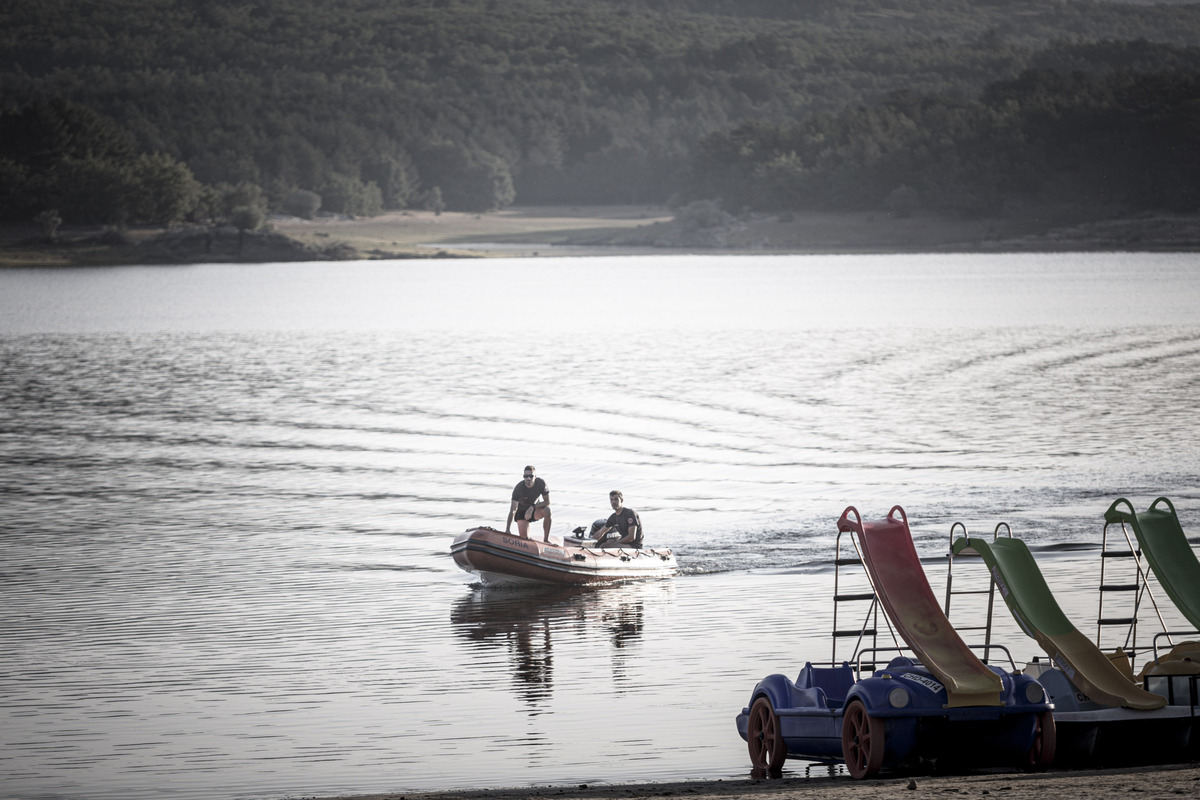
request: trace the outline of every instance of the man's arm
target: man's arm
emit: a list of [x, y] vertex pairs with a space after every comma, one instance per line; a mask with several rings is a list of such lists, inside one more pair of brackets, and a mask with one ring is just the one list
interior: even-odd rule
[[596, 539], [598, 542], [603, 541], [605, 535], [616, 527], [617, 519], [616, 513], [608, 517], [604, 525], [596, 534]]
[[632, 512], [633, 523], [629, 525], [624, 535], [619, 540], [621, 544], [631, 544], [637, 541], [638, 534], [641, 528], [640, 517], [636, 512]]
[[610, 517], [606, 522], [595, 534], [595, 540], [598, 546], [603, 543], [607, 534], [613, 530], [615, 526], [612, 524], [612, 518]]
[[509, 534], [511, 530], [511, 526], [518, 504], [517, 500], [513, 500], [511, 503], [506, 522], [505, 533]]
[[528, 520], [532, 521], [535, 511], [544, 509], [549, 507], [550, 504], [549, 491], [546, 487], [539, 496], [543, 498], [541, 501], [535, 502], [527, 509], [525, 517]]

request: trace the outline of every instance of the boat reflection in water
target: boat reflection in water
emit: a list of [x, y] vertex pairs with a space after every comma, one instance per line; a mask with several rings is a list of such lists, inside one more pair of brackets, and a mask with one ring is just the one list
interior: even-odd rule
[[[599, 587], [563, 586], [527, 587], [473, 585], [468, 594], [453, 604], [450, 623], [457, 634], [474, 647], [507, 649], [516, 692], [536, 714], [552, 698], [557, 668], [563, 671], [561, 684], [600, 679], [616, 692], [635, 684], [637, 667], [631, 664], [646, 627], [646, 608], [669, 604], [675, 591], [671, 581], [665, 580]], [[608, 643], [602, 651], [598, 643]], [[608, 658], [600, 657], [607, 650]]]

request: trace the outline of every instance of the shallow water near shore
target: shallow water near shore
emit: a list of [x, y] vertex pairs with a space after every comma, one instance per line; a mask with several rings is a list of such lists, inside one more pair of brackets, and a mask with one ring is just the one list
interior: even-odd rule
[[[1200, 441], [1194, 423], [1200, 389], [1200, 256], [1185, 254], [1020, 255], [1016, 256], [652, 257], [0, 271], [0, 491], [4, 499], [0, 645], [0, 787], [11, 798], [239, 798], [745, 776], [750, 766], [732, 721], [760, 677], [829, 658], [834, 522], [847, 504], [872, 517], [903, 504], [936, 592], [944, 585], [950, 524], [961, 520], [981, 536], [1003, 519], [1030, 544], [1067, 614], [1089, 636], [1094, 632], [1103, 510], [1120, 495], [1144, 509], [1159, 494], [1172, 498], [1189, 535], [1200, 533]], [[557, 535], [606, 514], [608, 489], [621, 487], [655, 545], [675, 547], [684, 573], [675, 579], [581, 591], [482, 589], [450, 562], [449, 540], [469, 525], [503, 525], [509, 491], [530, 462], [551, 486]], [[1000, 609], [998, 638], [1022, 661], [1038, 652]]]

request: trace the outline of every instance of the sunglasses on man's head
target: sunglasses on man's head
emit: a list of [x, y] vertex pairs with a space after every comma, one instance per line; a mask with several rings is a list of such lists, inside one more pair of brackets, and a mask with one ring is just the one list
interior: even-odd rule
[[530, 479], [534, 477], [535, 476], [531, 473], [527, 473], [523, 475], [525, 479]]

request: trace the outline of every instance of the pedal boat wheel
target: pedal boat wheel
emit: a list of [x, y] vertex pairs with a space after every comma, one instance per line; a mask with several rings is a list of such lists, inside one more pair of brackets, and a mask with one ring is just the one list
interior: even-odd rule
[[1056, 747], [1056, 728], [1052, 712], [1044, 711], [1037, 714], [1037, 719], [1034, 740], [1028, 755], [1026, 767], [1027, 771], [1039, 772], [1047, 770], [1053, 764]]
[[773, 777], [780, 777], [787, 754], [787, 746], [783, 739], [779, 719], [769, 699], [764, 696], [755, 700], [751, 708], [748, 721], [747, 739], [749, 754], [753, 770], [757, 773], [764, 773]]
[[884, 723], [880, 719], [870, 716], [861, 702], [853, 699], [846, 708], [842, 728], [842, 743], [843, 757], [848, 771], [852, 778], [859, 779], [871, 777], [878, 773], [883, 764], [885, 745]]

